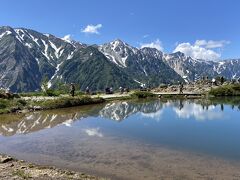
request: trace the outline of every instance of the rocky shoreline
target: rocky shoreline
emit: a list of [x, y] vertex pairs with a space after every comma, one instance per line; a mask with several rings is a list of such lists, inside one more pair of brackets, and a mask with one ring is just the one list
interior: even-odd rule
[[0, 153], [0, 179], [15, 180], [29, 179], [46, 180], [56, 179], [61, 180], [66, 180], [70, 179], [77, 180], [106, 180], [106, 178], [102, 178], [90, 175], [83, 173], [66, 170], [59, 169], [54, 167], [50, 167], [42, 166], [26, 162], [22, 160], [18, 160], [6, 155], [1, 155]]

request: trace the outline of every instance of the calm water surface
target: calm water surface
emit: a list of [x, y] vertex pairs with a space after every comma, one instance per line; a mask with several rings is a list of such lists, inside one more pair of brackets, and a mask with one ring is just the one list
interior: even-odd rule
[[[108, 177], [115, 179], [152, 179], [163, 178], [166, 173], [173, 176], [181, 174], [188, 175], [182, 164], [186, 161], [186, 167], [191, 167], [195, 164], [200, 163], [199, 166], [204, 166], [203, 161], [211, 159], [236, 163], [240, 162], [240, 103], [238, 99], [217, 99], [213, 100], [174, 100], [161, 102], [160, 100], [146, 101], [121, 101], [111, 102], [107, 104], [32, 113], [26, 115], [14, 116], [5, 115], [0, 117], [0, 153], [4, 153], [12, 155], [18, 158], [42, 164], [51, 165], [82, 171]], [[183, 168], [182, 172], [174, 171], [174, 165], [178, 166]], [[206, 173], [211, 174], [207, 170]], [[215, 165], [218, 161], [214, 162]]]

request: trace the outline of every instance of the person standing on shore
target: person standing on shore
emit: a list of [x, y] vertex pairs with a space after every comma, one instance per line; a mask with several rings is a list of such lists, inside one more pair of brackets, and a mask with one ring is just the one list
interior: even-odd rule
[[85, 91], [85, 92], [88, 96], [90, 94], [90, 90], [88, 86]]
[[179, 93], [182, 94], [183, 94], [183, 83], [181, 82], [179, 86]]
[[75, 94], [75, 86], [72, 82], [70, 85], [70, 93], [73, 98]]

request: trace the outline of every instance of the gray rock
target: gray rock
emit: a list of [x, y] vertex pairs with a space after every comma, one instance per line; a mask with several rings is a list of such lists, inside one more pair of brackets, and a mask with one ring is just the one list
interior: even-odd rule
[[11, 157], [7, 156], [5, 157], [0, 157], [0, 163], [6, 163], [12, 161], [14, 159]]

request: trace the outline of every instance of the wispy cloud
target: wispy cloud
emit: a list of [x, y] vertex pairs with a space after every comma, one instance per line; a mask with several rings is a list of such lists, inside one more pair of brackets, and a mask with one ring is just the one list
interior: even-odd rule
[[83, 33], [90, 34], [99, 34], [99, 29], [103, 28], [102, 27], [102, 24], [98, 24], [96, 25], [88, 25], [83, 29], [82, 30]]
[[157, 50], [163, 51], [163, 49], [162, 42], [158, 39], [155, 40], [155, 41], [148, 43], [142, 43], [140, 44], [141, 48], [147, 47], [154, 48], [159, 49]]
[[147, 34], [143, 35], [143, 37], [144, 39], [149, 37], [151, 35], [148, 34]]
[[210, 41], [202, 40], [197, 40], [195, 43], [196, 47], [197, 46], [203, 47], [208, 49], [221, 48], [228, 44], [230, 44], [230, 41], [222, 40], [218, 41], [208, 40]]

